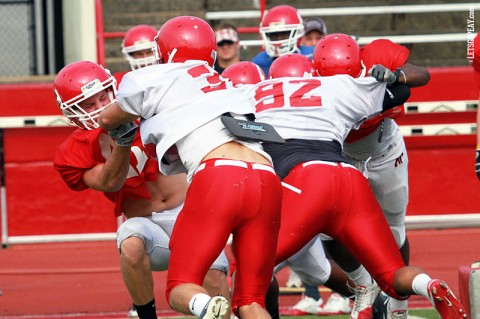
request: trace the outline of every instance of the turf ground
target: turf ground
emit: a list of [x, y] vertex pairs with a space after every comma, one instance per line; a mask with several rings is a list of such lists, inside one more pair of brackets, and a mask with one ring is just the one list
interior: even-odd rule
[[[409, 313], [409, 319], [439, 319], [440, 317], [438, 313], [433, 309], [421, 309], [417, 310], [410, 310]], [[281, 318], [288, 319], [286, 318], [293, 319], [349, 319], [349, 315], [338, 315], [336, 316], [295, 316], [297, 317], [289, 316], [282, 316]], [[190, 319], [193, 317], [179, 317], [181, 318], [176, 318], [179, 319]]]
[[[437, 312], [433, 309], [421, 309], [417, 310], [410, 310], [409, 313], [409, 319], [439, 319], [440, 317]], [[337, 316], [306, 316], [296, 317], [282, 316], [282, 318], [288, 318], [295, 319], [293, 318], [302, 319], [349, 319], [349, 315], [339, 315]]]

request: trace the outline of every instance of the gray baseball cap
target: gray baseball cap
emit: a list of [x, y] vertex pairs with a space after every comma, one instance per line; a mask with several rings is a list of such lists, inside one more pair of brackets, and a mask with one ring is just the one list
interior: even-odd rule
[[314, 18], [316, 19], [312, 19], [306, 20], [304, 22], [304, 26], [305, 34], [307, 34], [310, 32], [315, 30], [325, 35], [327, 34], [327, 27], [325, 23], [322, 19], [318, 18]]

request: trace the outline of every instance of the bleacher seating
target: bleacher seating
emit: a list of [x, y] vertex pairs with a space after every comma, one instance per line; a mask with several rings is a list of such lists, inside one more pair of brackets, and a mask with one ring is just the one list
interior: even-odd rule
[[[329, 33], [339, 32], [360, 36], [382, 36], [457, 33], [466, 32], [465, 22], [468, 13], [464, 11], [443, 12], [400, 13], [388, 14], [365, 14], [338, 16], [332, 15], [322, 17], [327, 24]], [[126, 0], [103, 0], [103, 7], [106, 32], [124, 32], [136, 24], [145, 23], [158, 27], [170, 18], [179, 15], [195, 15], [204, 18], [208, 12], [229, 11], [259, 11], [259, 0], [237, 1], [233, 0], [185, 1], [166, 1], [139, 0], [134, 2]], [[465, 58], [466, 44], [462, 41], [449, 42], [425, 43], [406, 44], [411, 50], [411, 62], [425, 66], [459, 66], [469, 64]], [[286, 3], [294, 6], [299, 9], [390, 6], [395, 5], [414, 5], [431, 4], [431, 1], [388, 1], [384, 0], [364, 1], [342, 0], [338, 1], [324, 0], [293, 0], [289, 1], [267, 0], [266, 5], [267, 9], [273, 6]], [[107, 39], [106, 46], [106, 65], [113, 72], [128, 69], [128, 65], [121, 56], [120, 51], [121, 38]], [[260, 18], [256, 18], [228, 19], [224, 20], [240, 27], [258, 27]], [[242, 59], [249, 60], [259, 51], [261, 47], [243, 47], [241, 53]], [[243, 33], [240, 40], [259, 40], [259, 35], [254, 33]], [[436, 0], [435, 4], [448, 4], [452, 1]], [[213, 26], [220, 20], [208, 20]]]

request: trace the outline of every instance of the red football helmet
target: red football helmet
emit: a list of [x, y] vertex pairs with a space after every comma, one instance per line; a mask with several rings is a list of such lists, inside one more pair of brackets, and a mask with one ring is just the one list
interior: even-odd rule
[[301, 54], [295, 53], [284, 55], [274, 60], [269, 70], [269, 78], [292, 77], [309, 77], [318, 76], [317, 71], [313, 63], [307, 56]]
[[154, 39], [157, 33], [156, 29], [150, 25], [142, 24], [133, 27], [127, 31], [124, 38], [122, 42], [122, 53], [124, 57], [129, 63], [132, 70], [138, 69], [148, 65], [152, 65], [156, 62], [155, 57], [153, 51], [151, 52], [151, 56], [139, 58], [132, 57], [132, 53], [145, 50], [152, 50], [155, 44]]
[[248, 84], [255, 84], [265, 79], [265, 75], [262, 69], [256, 64], [252, 62], [248, 61], [241, 61], [233, 64], [227, 67], [222, 73], [222, 77], [227, 78], [236, 86]]
[[320, 76], [329, 76], [337, 74], [347, 74], [353, 77], [357, 77], [361, 74], [362, 68], [360, 53], [360, 48], [357, 42], [351, 37], [345, 34], [335, 33], [326, 36], [319, 41], [315, 47], [313, 58], [314, 64]]
[[[260, 31], [264, 44], [265, 50], [270, 57], [275, 57], [294, 52], [298, 50], [298, 41], [304, 34], [304, 28], [303, 21], [297, 10], [293, 7], [288, 5], [279, 5], [270, 9], [264, 16], [260, 24]], [[277, 38], [280, 33], [285, 33], [285, 37], [281, 36], [284, 39]]]
[[80, 106], [81, 102], [98, 93], [105, 89], [107, 91], [110, 104], [116, 101], [116, 81], [109, 71], [102, 66], [93, 62], [85, 61], [78, 61], [65, 66], [56, 76], [54, 80], [54, 91], [56, 95], [57, 102], [64, 115], [74, 124], [81, 128], [88, 129], [94, 129], [99, 127], [97, 121], [100, 113], [107, 105], [93, 111], [88, 112]]
[[212, 67], [216, 58], [216, 38], [213, 30], [207, 22], [197, 17], [191, 16], [180, 16], [171, 19], [164, 24], [160, 29], [155, 39], [157, 46], [157, 56], [162, 63], [179, 62], [184, 62], [188, 60], [200, 60], [205, 61]]

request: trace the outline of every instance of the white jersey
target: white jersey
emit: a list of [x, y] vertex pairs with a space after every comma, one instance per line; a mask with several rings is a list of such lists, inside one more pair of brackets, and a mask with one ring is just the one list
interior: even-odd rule
[[251, 98], [256, 108], [256, 117], [259, 122], [264, 122], [272, 125], [284, 139], [294, 139], [336, 141], [342, 145], [345, 138], [352, 128], [358, 128], [362, 121], [369, 117], [382, 111], [382, 105], [386, 84], [376, 81], [373, 77], [355, 79], [347, 75], [336, 75], [336, 76], [312, 78], [294, 77], [280, 78], [263, 81], [248, 89], [247, 93]]
[[[156, 158], [161, 159], [172, 146], [177, 143], [178, 152], [181, 156], [181, 163], [177, 162], [173, 165], [163, 165], [159, 159], [159, 168], [162, 173], [167, 174], [177, 173], [186, 168], [191, 174], [202, 158], [212, 150], [226, 141], [236, 139], [227, 133], [214, 135], [204, 133], [214, 131], [219, 129], [203, 129], [216, 123], [215, 119], [227, 112], [238, 114], [254, 113], [254, 108], [241, 89], [234, 87], [231, 82], [224, 79], [203, 61], [188, 61], [184, 63], [172, 63], [149, 66], [127, 73], [122, 80], [117, 95], [119, 105], [126, 112], [138, 115], [142, 118], [140, 130], [144, 145], [155, 144]], [[201, 127], [198, 134], [203, 134], [203, 143], [198, 143], [199, 137], [189, 134]], [[253, 143], [252, 147], [261, 150], [259, 143]], [[195, 143], [188, 141], [195, 137]], [[196, 148], [191, 149], [194, 143]]]

